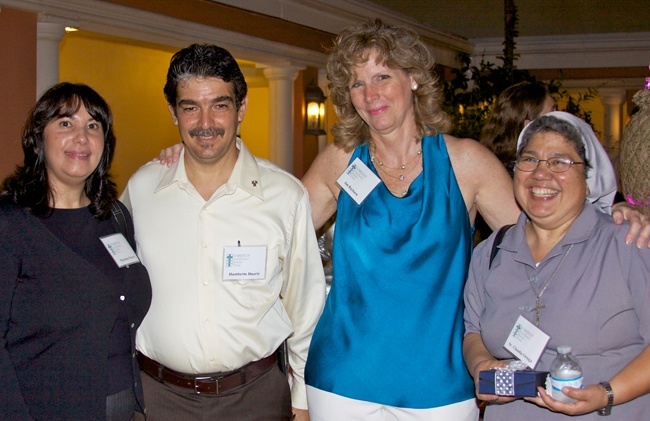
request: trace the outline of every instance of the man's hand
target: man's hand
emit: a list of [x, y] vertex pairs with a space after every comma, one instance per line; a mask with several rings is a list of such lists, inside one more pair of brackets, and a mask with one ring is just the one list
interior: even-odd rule
[[641, 213], [632, 206], [624, 202], [613, 204], [612, 209], [612, 215], [613, 219], [616, 224], [622, 224], [626, 219], [630, 224], [630, 229], [626, 237], [626, 243], [631, 245], [636, 237], [636, 245], [639, 249], [645, 246], [650, 247], [650, 217], [647, 216]]

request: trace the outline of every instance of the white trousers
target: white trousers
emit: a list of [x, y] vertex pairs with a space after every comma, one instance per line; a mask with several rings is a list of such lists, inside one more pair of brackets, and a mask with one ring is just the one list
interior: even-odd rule
[[352, 399], [318, 389], [307, 385], [307, 395], [310, 419], [312, 421], [406, 421], [477, 421], [479, 417], [479, 410], [475, 398], [465, 401], [441, 407], [428, 409], [414, 409], [394, 407], [370, 402]]

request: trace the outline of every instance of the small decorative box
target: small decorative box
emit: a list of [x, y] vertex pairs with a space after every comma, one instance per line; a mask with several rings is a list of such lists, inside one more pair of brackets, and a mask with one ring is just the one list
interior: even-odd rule
[[537, 396], [537, 386], [545, 387], [545, 383], [548, 373], [547, 371], [535, 371], [528, 369], [515, 369], [512, 367], [502, 367], [502, 368], [480, 371], [479, 376], [479, 393], [505, 396], [520, 397], [533, 397]]

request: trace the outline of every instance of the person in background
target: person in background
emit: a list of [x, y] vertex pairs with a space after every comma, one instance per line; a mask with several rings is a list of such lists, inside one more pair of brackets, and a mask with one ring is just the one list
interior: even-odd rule
[[491, 114], [483, 127], [480, 138], [480, 142], [493, 152], [511, 174], [514, 169], [513, 165], [517, 150], [516, 146], [519, 135], [525, 126], [538, 116], [557, 110], [557, 104], [548, 91], [546, 85], [540, 82], [520, 82], [507, 88], [498, 96], [493, 105]]
[[[108, 172], [116, 148], [111, 111], [102, 96], [84, 84], [60, 83], [45, 92], [28, 115], [22, 134], [24, 161], [2, 184], [0, 198], [0, 420], [57, 419], [129, 421], [136, 410], [142, 412], [144, 408], [140, 374], [135, 356], [135, 333], [150, 306], [151, 290], [147, 271], [135, 258], [132, 222], [128, 212], [117, 200], [117, 192]], [[128, 259], [129, 265], [122, 265], [122, 259]]]
[[[308, 419], [303, 373], [313, 329], [321, 313], [325, 297], [324, 275], [311, 215], [307, 191], [296, 178], [266, 161], [253, 156], [236, 134], [238, 125], [244, 118], [248, 104], [247, 85], [238, 64], [229, 52], [219, 46], [194, 44], [177, 52], [171, 59], [164, 90], [173, 122], [177, 126], [184, 145], [180, 158], [174, 166], [166, 167], [150, 162], [139, 169], [130, 179], [122, 198], [133, 214], [139, 256], [151, 275], [153, 290], [152, 306], [136, 338], [148, 409], [147, 418], [153, 420], [203, 419], [238, 420], [289, 420], [294, 414], [297, 421]], [[292, 387], [278, 366], [276, 352], [286, 340]]]
[[[465, 362], [477, 385], [477, 397], [490, 402], [485, 411], [485, 420], [545, 420], [568, 419], [567, 415], [581, 415], [578, 419], [599, 420], [598, 412], [611, 412], [616, 420], [645, 420], [650, 406], [650, 306], [650, 249], [627, 246], [625, 239], [627, 225], [617, 225], [590, 200], [588, 196], [601, 196], [611, 180], [611, 166], [600, 143], [587, 123], [566, 112], [551, 112], [534, 120], [521, 132], [514, 176], [514, 194], [523, 211], [516, 224], [507, 230], [492, 261], [491, 257], [495, 234], [475, 248], [465, 291], [465, 338], [463, 344]], [[503, 346], [519, 316], [523, 316], [551, 337], [535, 369], [548, 372], [558, 346], [569, 345], [583, 368], [584, 389], [564, 388], [562, 392], [578, 401], [569, 404], [554, 400], [539, 387], [539, 397], [520, 399], [502, 396], [478, 394], [478, 372], [505, 365], [513, 357]], [[608, 391], [613, 394], [613, 400], [608, 402]], [[605, 172], [601, 172], [601, 165], [606, 163]]]

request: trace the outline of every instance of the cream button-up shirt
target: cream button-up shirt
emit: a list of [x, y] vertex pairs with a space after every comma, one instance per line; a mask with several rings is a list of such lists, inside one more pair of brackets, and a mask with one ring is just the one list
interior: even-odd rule
[[[305, 409], [304, 368], [312, 333], [323, 308], [325, 297], [325, 285], [323, 269], [311, 216], [307, 191], [296, 178], [265, 160], [252, 156], [241, 140], [237, 139], [239, 156], [229, 180], [206, 201], [188, 180], [182, 156], [171, 168], [152, 162], [144, 165], [131, 177], [121, 199], [133, 216], [138, 253], [151, 278], [153, 297], [151, 307], [138, 331], [136, 342], [139, 351], [173, 370], [183, 373], [198, 374], [230, 371], [270, 355], [287, 339], [290, 365], [293, 373], [292, 406]], [[223, 279], [226, 247], [262, 246], [266, 248], [265, 277], [261, 279]]]

